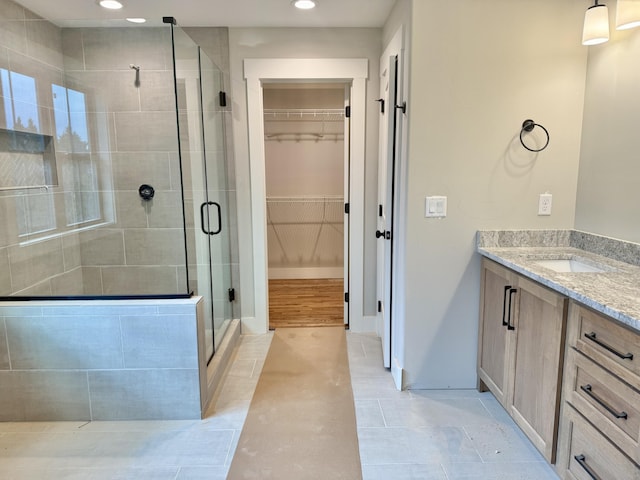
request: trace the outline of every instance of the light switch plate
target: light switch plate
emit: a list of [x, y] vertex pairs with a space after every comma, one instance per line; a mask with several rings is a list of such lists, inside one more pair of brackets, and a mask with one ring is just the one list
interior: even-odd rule
[[446, 217], [447, 213], [447, 196], [427, 196], [425, 202], [425, 218], [442, 218]]

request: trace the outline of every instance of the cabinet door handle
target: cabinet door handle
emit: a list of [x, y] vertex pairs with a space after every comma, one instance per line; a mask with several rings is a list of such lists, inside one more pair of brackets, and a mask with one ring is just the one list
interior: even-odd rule
[[508, 323], [506, 319], [507, 311], [506, 307], [507, 295], [507, 294], [512, 287], [511, 285], [506, 285], [505, 287], [504, 285], [503, 306], [502, 325], [507, 327]]
[[511, 322], [512, 318], [511, 316], [512, 310], [512, 298], [513, 294], [517, 292], [517, 289], [513, 288], [510, 288], [509, 292], [509, 296], [508, 309], [509, 310], [507, 324], [507, 329], [510, 330], [515, 330], [515, 326], [513, 326]]
[[601, 480], [601, 478], [590, 468], [586, 462], [586, 460], [585, 455], [581, 454], [580, 455], [574, 456], [574, 458], [578, 463], [587, 473], [593, 480]]
[[619, 352], [609, 345], [605, 343], [598, 339], [595, 332], [585, 333], [584, 336], [595, 343], [622, 359], [633, 360], [633, 353], [628, 353], [624, 354]]
[[587, 384], [580, 387], [582, 391], [584, 391], [587, 395], [604, 408], [612, 415], [618, 419], [624, 419], [626, 420], [628, 416], [625, 411], [619, 412], [605, 402], [593, 393], [591, 384]]

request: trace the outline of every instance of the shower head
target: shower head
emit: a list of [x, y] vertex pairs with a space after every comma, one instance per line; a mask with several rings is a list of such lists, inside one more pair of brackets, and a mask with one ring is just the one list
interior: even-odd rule
[[129, 64], [129, 68], [138, 71], [140, 70], [140, 66], [138, 65], [133, 64]]

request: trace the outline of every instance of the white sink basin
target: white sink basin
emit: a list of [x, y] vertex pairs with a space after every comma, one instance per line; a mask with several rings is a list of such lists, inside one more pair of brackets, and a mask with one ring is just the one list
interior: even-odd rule
[[541, 260], [534, 262], [539, 265], [557, 272], [568, 273], [568, 272], [577, 273], [581, 272], [592, 273], [596, 273], [610, 271], [610, 269], [601, 268], [581, 261], [577, 259], [550, 259], [546, 260]]

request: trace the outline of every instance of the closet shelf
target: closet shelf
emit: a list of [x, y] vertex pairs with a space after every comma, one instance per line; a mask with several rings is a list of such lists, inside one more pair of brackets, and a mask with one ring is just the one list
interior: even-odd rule
[[342, 109], [264, 109], [264, 132], [266, 140], [287, 141], [315, 141], [328, 140], [336, 141], [344, 139], [344, 113]]
[[344, 122], [344, 109], [264, 109], [264, 118], [265, 122], [324, 122]]

